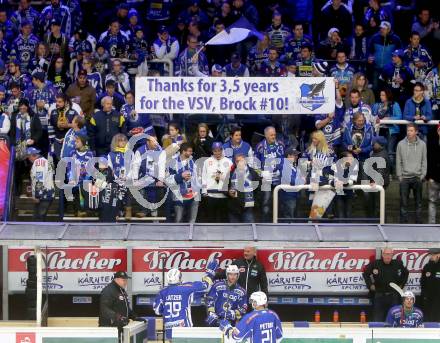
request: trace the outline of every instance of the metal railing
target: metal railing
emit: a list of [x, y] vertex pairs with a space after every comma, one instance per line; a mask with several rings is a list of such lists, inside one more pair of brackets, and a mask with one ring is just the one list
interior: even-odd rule
[[[157, 59], [146, 60], [146, 61], [148, 65], [152, 63], [164, 64], [168, 66], [168, 70], [169, 76], [174, 76], [174, 65], [172, 60], [168, 59], [159, 59], [155, 58]], [[120, 61], [125, 65], [133, 64], [138, 63], [136, 62], [138, 61], [125, 58], [120, 59]], [[127, 73], [131, 75], [135, 75], [137, 74], [137, 68], [131, 68], [126, 68]], [[132, 73], [134, 69], [136, 69], [136, 72]]]
[[[346, 186], [342, 189], [347, 190], [360, 190], [374, 192], [380, 192], [380, 215], [379, 220], [380, 224], [385, 224], [385, 190], [382, 186], [378, 185], [373, 186], [367, 185], [354, 185], [350, 186]], [[279, 190], [288, 190], [297, 192], [303, 190], [312, 190], [312, 185], [308, 184], [309, 185], [294, 185], [296, 186], [288, 185], [279, 185], [274, 188], [273, 193], [273, 223], [278, 223], [278, 216], [279, 194]], [[325, 185], [318, 188], [321, 190], [331, 190], [336, 189], [329, 185]]]
[[413, 121], [401, 120], [385, 119], [387, 120], [382, 119], [381, 121], [380, 119], [380, 124], [384, 124], [405, 125], [410, 123], [414, 123], [418, 125], [438, 125], [440, 122], [440, 120], [432, 120], [425, 122], [421, 120]]

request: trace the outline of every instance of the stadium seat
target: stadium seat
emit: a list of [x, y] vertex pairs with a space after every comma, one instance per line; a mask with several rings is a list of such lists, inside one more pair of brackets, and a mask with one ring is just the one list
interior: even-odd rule
[[309, 328], [310, 326], [308, 321], [293, 321], [293, 326], [296, 328]]

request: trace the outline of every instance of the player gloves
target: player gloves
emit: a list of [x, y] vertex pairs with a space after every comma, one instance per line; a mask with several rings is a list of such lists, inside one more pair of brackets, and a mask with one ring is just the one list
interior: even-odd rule
[[209, 312], [209, 314], [206, 320], [207, 324], [210, 325], [215, 325], [215, 324], [218, 320], [219, 318], [216, 313], [212, 312]]

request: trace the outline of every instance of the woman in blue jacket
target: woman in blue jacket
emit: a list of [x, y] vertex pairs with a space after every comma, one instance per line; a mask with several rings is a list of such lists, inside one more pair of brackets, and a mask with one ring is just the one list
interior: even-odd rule
[[[398, 103], [394, 101], [392, 91], [387, 88], [380, 91], [380, 102], [374, 104], [372, 108], [373, 114], [375, 116], [381, 120], [402, 120], [402, 112], [400, 107]], [[399, 125], [380, 125], [379, 136], [384, 136], [387, 140], [387, 151], [390, 157], [391, 167], [394, 171], [395, 163], [395, 148], [398, 141], [400, 130]]]

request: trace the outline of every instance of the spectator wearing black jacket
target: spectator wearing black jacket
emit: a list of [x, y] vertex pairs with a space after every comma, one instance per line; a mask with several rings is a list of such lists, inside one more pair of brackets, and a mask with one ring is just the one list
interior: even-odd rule
[[[387, 149], [387, 139], [382, 136], [375, 136], [372, 141], [373, 149], [372, 153], [370, 157], [378, 160], [369, 165], [364, 164], [364, 168], [366, 169], [371, 167], [373, 170], [369, 171], [365, 170], [366, 175], [373, 175], [379, 173], [383, 180], [376, 180], [370, 177], [370, 185], [375, 186], [376, 184], [382, 186], [386, 189], [390, 182], [391, 163]], [[378, 217], [379, 199], [379, 192], [365, 192], [364, 194], [367, 202], [366, 211], [367, 216], [371, 216]], [[378, 159], [382, 159], [381, 161]]]
[[409, 270], [404, 266], [402, 261], [393, 259], [393, 255], [394, 253], [392, 248], [387, 247], [382, 250], [382, 258], [371, 262], [366, 268], [363, 275], [366, 285], [373, 299], [373, 311], [374, 321], [383, 322], [389, 309], [393, 306], [401, 303], [400, 296], [394, 289], [389, 286], [391, 282], [396, 283], [402, 290], [408, 280]]
[[212, 150], [211, 148], [214, 141], [214, 138], [210, 136], [210, 130], [207, 124], [204, 123], [200, 123], [197, 128], [196, 136], [193, 141], [193, 145], [194, 149], [193, 155], [194, 161], [196, 161], [201, 158], [209, 158], [212, 154]]
[[321, 18], [319, 19], [320, 27], [319, 31], [321, 40], [326, 38], [328, 31], [332, 28], [337, 28], [341, 34], [342, 37], [346, 38], [352, 36], [353, 24], [352, 15], [345, 6], [343, 6], [341, 0], [332, 0], [332, 4], [324, 9], [321, 14]]
[[106, 286], [102, 291], [100, 295], [100, 302], [99, 325], [101, 327], [117, 327], [120, 334], [122, 332], [122, 328], [129, 323], [129, 319], [135, 319], [136, 315], [130, 307], [128, 296], [126, 291], [128, 276], [126, 272], [122, 271], [119, 271], [114, 274], [114, 280]]
[[435, 133], [433, 129], [428, 136], [428, 157], [427, 174], [426, 178], [428, 181], [429, 205], [428, 209], [429, 215], [429, 224], [436, 224], [436, 217], [437, 211], [436, 207], [440, 197], [440, 125], [438, 125], [436, 132]]
[[125, 118], [120, 113], [113, 109], [113, 103], [112, 98], [107, 96], [101, 100], [102, 110], [94, 113], [94, 114], [90, 120], [90, 123], [87, 129], [90, 140], [90, 149], [95, 152], [96, 157], [105, 156], [109, 153], [113, 136], [118, 133], [126, 134]]
[[[251, 294], [257, 291], [261, 291], [268, 295], [268, 283], [265, 269], [262, 263], [258, 261], [256, 255], [257, 251], [255, 247], [251, 246], [244, 247], [243, 258], [235, 260], [230, 264], [238, 266], [240, 273], [239, 277], [238, 284], [245, 289], [246, 289], [248, 298], [249, 299]], [[216, 279], [224, 279], [226, 275], [224, 270], [216, 275]]]

